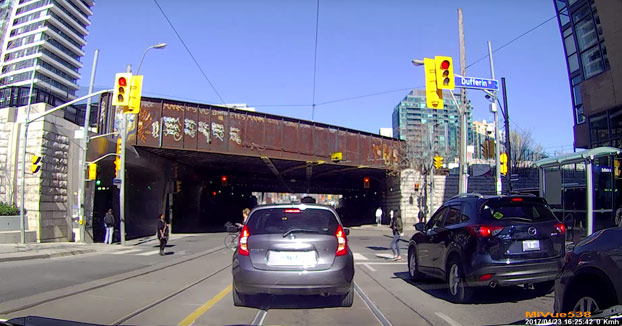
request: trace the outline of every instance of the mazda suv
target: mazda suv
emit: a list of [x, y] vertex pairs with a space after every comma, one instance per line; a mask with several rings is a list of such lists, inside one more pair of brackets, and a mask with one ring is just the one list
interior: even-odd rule
[[448, 283], [450, 299], [459, 303], [468, 301], [476, 287], [490, 286], [533, 285], [534, 289], [543, 294], [551, 291], [554, 285], [554, 281], [563, 264], [564, 259], [565, 227], [556, 217], [543, 198], [532, 196], [484, 196], [477, 194], [463, 194], [452, 198], [441, 206], [426, 223], [417, 223], [415, 227], [417, 231], [410, 240], [408, 251], [408, 264], [410, 277], [414, 280], [420, 278], [423, 274], [444, 280]]

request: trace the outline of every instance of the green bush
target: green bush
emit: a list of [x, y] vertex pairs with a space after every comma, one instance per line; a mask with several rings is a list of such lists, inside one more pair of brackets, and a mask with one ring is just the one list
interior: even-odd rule
[[20, 212], [18, 208], [13, 204], [8, 204], [1, 202], [0, 203], [0, 216], [10, 216], [19, 215]]

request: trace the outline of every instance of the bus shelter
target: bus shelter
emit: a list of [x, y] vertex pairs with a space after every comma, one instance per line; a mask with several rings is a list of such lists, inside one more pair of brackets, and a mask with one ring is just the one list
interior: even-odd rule
[[615, 226], [615, 212], [617, 207], [622, 207], [622, 177], [620, 173], [620, 157], [621, 149], [610, 147], [600, 147], [591, 149], [539, 160], [535, 163], [539, 173], [539, 194], [546, 199], [552, 209], [557, 215], [568, 227], [568, 240], [576, 241], [601, 229]]

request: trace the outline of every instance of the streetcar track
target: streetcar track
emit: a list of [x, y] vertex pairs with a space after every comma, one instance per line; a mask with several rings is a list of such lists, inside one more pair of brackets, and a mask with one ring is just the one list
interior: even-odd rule
[[403, 300], [396, 295], [382, 284], [368, 272], [364, 269], [359, 269], [364, 273], [366, 274], [377, 284], [392, 296], [407, 307], [413, 312], [423, 319], [424, 320], [430, 325], [434, 325], [433, 323], [424, 316], [418, 312], [412, 307]]
[[[100, 289], [111, 285], [115, 285], [122, 282], [159, 271], [182, 264], [199, 259], [218, 252], [226, 248], [223, 245], [207, 250], [207, 252], [201, 253], [163, 266], [158, 264], [143, 268], [147, 270], [119, 279], [110, 280], [102, 284], [95, 285], [87, 288], [45, 299], [13, 308], [4, 311], [0, 311], [0, 314], [5, 315], [35, 307], [44, 304], [81, 294], [94, 290]], [[131, 271], [127, 273], [134, 273], [137, 271]], [[227, 267], [232, 265], [230, 263]], [[22, 298], [15, 300], [21, 300]], [[94, 280], [95, 282], [99, 280]]]
[[232, 266], [229, 264], [224, 267], [216, 271], [211, 274], [201, 278], [198, 280], [159, 299], [115, 321], [110, 325], [119, 325], [124, 322], [134, 317], [139, 315], [144, 312], [185, 291], [199, 284], [223, 271]]
[[269, 308], [262, 308], [258, 310], [258, 311], [250, 325], [259, 325], [257, 326], [263, 325], [263, 323], [267, 315], [268, 311]]

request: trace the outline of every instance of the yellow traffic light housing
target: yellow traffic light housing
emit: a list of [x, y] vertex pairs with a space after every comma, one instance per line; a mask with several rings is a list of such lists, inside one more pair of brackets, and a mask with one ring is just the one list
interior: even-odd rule
[[115, 174], [117, 178], [119, 177], [119, 173], [121, 169], [121, 162], [120, 157], [122, 146], [122, 142], [121, 137], [119, 137], [117, 138], [117, 142], [116, 153], [117, 155], [114, 162], [115, 168]]
[[500, 156], [500, 173], [504, 175], [506, 175], [508, 171], [508, 167], [507, 162], [508, 158], [506, 153], [501, 153]]
[[34, 155], [33, 155], [31, 159], [31, 173], [35, 173], [39, 172], [41, 168], [41, 164], [40, 164], [42, 159], [40, 156]]
[[228, 185], [228, 177], [226, 176], [222, 176], [221, 179], [221, 186], [223, 187], [227, 187]]
[[364, 185], [363, 183], [364, 189], [369, 189], [370, 187], [370, 178], [368, 177], [364, 177], [363, 182], [364, 180]]
[[143, 76], [141, 75], [137, 75], [135, 76], [131, 76], [129, 91], [129, 104], [127, 110], [123, 111], [127, 113], [137, 114], [140, 112], [140, 108], [142, 88]]
[[96, 163], [92, 163], [88, 165], [88, 180], [94, 180], [96, 179], [97, 171], [97, 165]]
[[455, 89], [455, 84], [453, 68], [453, 58], [446, 56], [436, 56], [434, 60], [435, 62], [436, 84], [438, 89], [446, 89], [451, 90]]
[[177, 193], [181, 192], [182, 181], [178, 180], [176, 180], [175, 187], [175, 192]]
[[118, 106], [122, 106], [126, 107], [129, 106], [130, 85], [132, 77], [132, 73], [117, 73], [115, 77], [115, 83], [113, 91], [112, 105]]
[[436, 69], [435, 60], [428, 58], [424, 58], [425, 81], [426, 87], [426, 101], [427, 107], [435, 109], [443, 109], [443, 97], [442, 90], [437, 88], [436, 75]]
[[435, 157], [434, 155], [434, 166], [436, 169], [440, 169], [442, 167], [443, 163], [443, 157], [441, 156], [436, 155]]

